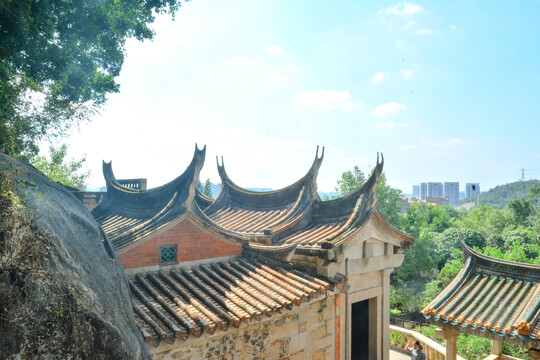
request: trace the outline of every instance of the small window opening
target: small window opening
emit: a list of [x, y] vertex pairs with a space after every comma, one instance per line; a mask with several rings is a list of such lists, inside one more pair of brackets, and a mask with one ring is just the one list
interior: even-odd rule
[[161, 264], [174, 263], [177, 261], [177, 247], [175, 246], [168, 246], [166, 247], [161, 247]]

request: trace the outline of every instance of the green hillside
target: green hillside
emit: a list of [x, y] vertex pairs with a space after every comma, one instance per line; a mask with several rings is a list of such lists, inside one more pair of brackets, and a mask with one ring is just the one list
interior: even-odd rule
[[[496, 186], [488, 191], [480, 194], [479, 201], [482, 203], [497, 209], [503, 209], [509, 201], [517, 199], [527, 199], [527, 195], [529, 194], [531, 188], [540, 187], [540, 180], [536, 180], [519, 181], [503, 185]], [[475, 199], [465, 199], [461, 202], [466, 202], [475, 201]]]

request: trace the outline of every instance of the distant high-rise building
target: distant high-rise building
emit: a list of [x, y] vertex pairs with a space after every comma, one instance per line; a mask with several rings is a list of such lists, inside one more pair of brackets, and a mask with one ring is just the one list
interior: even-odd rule
[[413, 188], [412, 193], [413, 197], [420, 198], [420, 186], [418, 185], [413, 185], [412, 190]]
[[445, 182], [444, 185], [444, 196], [448, 198], [450, 207], [451, 206], [455, 206], [459, 205], [459, 182]]
[[478, 183], [466, 183], [466, 189], [465, 187], [466, 194], [466, 198], [472, 198], [480, 194], [480, 184]]
[[466, 197], [465, 192], [466, 191], [461, 191], [460, 190], [459, 195], [460, 200], [465, 198]]
[[441, 182], [428, 182], [427, 185], [427, 196], [430, 197], [443, 197], [443, 183]]
[[421, 183], [420, 186], [420, 199], [425, 201], [428, 195], [428, 187], [427, 183]]

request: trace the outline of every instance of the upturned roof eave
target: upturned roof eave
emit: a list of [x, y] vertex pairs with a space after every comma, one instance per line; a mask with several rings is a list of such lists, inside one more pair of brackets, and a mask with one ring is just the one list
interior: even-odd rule
[[303, 188], [309, 188], [310, 198], [318, 198], [316, 183], [318, 172], [324, 157], [324, 146], [320, 158], [318, 154], [319, 148], [317, 146], [317, 152], [314, 160], [308, 172], [300, 179], [294, 183], [286, 187], [279, 189], [265, 192], [249, 190], [238, 185], [230, 179], [225, 169], [223, 158], [221, 166], [217, 158], [217, 165], [222, 184], [221, 192], [216, 199], [204, 212], [210, 215], [224, 206], [232, 204], [237, 204], [244, 208], [250, 208], [259, 210], [263, 208], [272, 209], [282, 207], [295, 202], [298, 198], [300, 193]]

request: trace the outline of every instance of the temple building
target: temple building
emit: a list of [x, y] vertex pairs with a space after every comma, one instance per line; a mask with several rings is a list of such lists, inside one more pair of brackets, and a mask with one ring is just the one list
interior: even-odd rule
[[317, 175], [324, 157], [324, 148], [316, 156], [306, 175], [293, 184], [280, 190], [261, 192], [250, 191], [235, 184], [227, 174], [223, 160], [217, 165], [223, 188], [216, 199], [207, 198], [196, 189], [206, 152], [195, 147], [193, 159], [182, 175], [165, 185], [151, 190], [116, 180], [111, 163], [102, 164], [108, 192], [92, 212], [107, 235], [129, 277], [136, 320], [154, 359], [188, 359], [211, 358], [238, 359], [389, 359], [390, 273], [403, 262], [403, 252], [413, 241], [412, 237], [397, 230], [387, 223], [377, 211], [375, 189], [383, 168], [383, 159], [379, 160], [370, 178], [351, 194], [334, 200], [322, 201], [317, 192]]
[[492, 339], [492, 360], [499, 359], [503, 342], [519, 345], [530, 349], [529, 356], [533, 359], [540, 359], [540, 266], [502, 260], [483, 255], [470, 248], [462, 241], [465, 265], [452, 282], [428, 305], [421, 312], [429, 322], [439, 327], [441, 337], [446, 339], [447, 360], [455, 359], [456, 351], [456, 336], [461, 333]]

